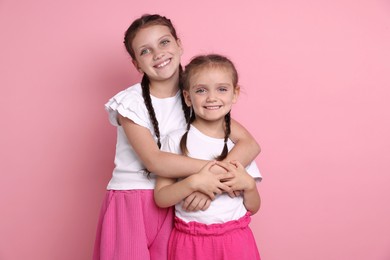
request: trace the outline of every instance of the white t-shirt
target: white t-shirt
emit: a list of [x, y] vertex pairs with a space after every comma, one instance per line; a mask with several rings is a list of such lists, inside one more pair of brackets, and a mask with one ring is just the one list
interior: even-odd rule
[[[105, 104], [105, 109], [108, 111], [111, 124], [117, 127], [117, 138], [115, 158], [115, 166], [112, 177], [106, 189], [110, 190], [155, 189], [155, 176], [151, 173], [149, 178], [145, 172], [145, 168], [130, 144], [129, 144], [123, 128], [117, 123], [117, 115], [119, 114], [130, 119], [137, 124], [150, 130], [156, 141], [158, 140], [155, 135], [153, 126], [143, 99], [141, 85], [138, 83], [118, 93]], [[185, 127], [185, 121], [182, 107], [180, 91], [178, 91], [176, 95], [172, 97], [162, 99], [151, 96], [152, 103], [154, 108], [157, 120], [159, 124], [160, 137], [161, 141], [168, 133]]]
[[[210, 206], [206, 211], [187, 212], [182, 209], [182, 202], [175, 206], [175, 213], [177, 217], [188, 223], [189, 222], [194, 221], [205, 224], [222, 223], [229, 221], [238, 219], [245, 215], [247, 211], [243, 203], [243, 197], [241, 196], [233, 198], [224, 193], [220, 195], [217, 195], [216, 199], [212, 201]], [[187, 148], [189, 152], [189, 157], [206, 160], [212, 160], [216, 157], [221, 154], [224, 144], [224, 140], [207, 136], [191, 125], [187, 138]], [[163, 142], [162, 146], [162, 150], [179, 154], [181, 154], [180, 145], [181, 136], [186, 132], [182, 129], [168, 135]], [[258, 181], [262, 180], [262, 177], [255, 162], [252, 162], [246, 169], [248, 173]], [[228, 142], [229, 152], [234, 145], [229, 139]]]

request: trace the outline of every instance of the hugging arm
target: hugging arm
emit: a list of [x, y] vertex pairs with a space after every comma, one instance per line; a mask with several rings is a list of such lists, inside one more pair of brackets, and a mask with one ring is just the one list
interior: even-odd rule
[[228, 154], [227, 157], [224, 161], [230, 161], [235, 160], [239, 161], [242, 165], [247, 166], [254, 160], [261, 150], [259, 145], [251, 134], [239, 123], [233, 119], [231, 119], [231, 132], [230, 139], [236, 144]]
[[125, 132], [127, 139], [142, 162], [149, 171], [161, 176], [172, 178], [183, 177], [188, 176], [197, 172], [205, 165], [207, 161], [199, 160], [163, 151], [159, 149], [152, 135], [148, 129], [135, 123], [131, 120], [123, 116], [119, 115], [118, 120]]

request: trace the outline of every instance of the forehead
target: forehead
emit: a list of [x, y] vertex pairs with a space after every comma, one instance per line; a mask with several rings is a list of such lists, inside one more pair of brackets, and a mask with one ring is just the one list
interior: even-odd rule
[[150, 25], [148, 26], [140, 29], [136, 34], [133, 40], [132, 45], [136, 48], [140, 46], [150, 44], [154, 42], [159, 40], [162, 37], [166, 35], [172, 36], [170, 29], [166, 26], [162, 25]]
[[230, 70], [224, 66], [206, 65], [205, 67], [197, 68], [194, 72], [190, 74], [190, 76], [189, 80], [191, 81], [191, 85], [195, 84], [210, 83], [232, 83], [232, 74]]

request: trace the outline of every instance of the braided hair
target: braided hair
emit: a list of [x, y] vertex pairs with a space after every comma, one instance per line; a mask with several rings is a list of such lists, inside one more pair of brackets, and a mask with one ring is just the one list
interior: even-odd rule
[[187, 156], [188, 156], [188, 150], [186, 145], [187, 141], [188, 132], [190, 129], [191, 124], [195, 119], [195, 115], [192, 110], [192, 108], [190, 108], [190, 113], [189, 120], [187, 120], [187, 124], [186, 131], [182, 137], [180, 141], [180, 148], [183, 154]]
[[[182, 76], [182, 82], [184, 90], [189, 91], [190, 87], [190, 78], [202, 69], [207, 68], [221, 68], [228, 69], [232, 74], [232, 83], [235, 88], [238, 84], [238, 73], [232, 61], [231, 61], [226, 57], [221, 55], [215, 54], [211, 54], [207, 55], [200, 55], [193, 58], [190, 62], [185, 68], [185, 71]], [[221, 161], [227, 157], [228, 153], [228, 149], [227, 142], [229, 138], [231, 131], [231, 115], [230, 111], [224, 116], [225, 122], [225, 129], [224, 146], [222, 151], [220, 155], [215, 158], [216, 160]], [[181, 150], [184, 155], [188, 155], [188, 150], [186, 145], [187, 141], [188, 132], [190, 129], [191, 123], [193, 123], [196, 117], [192, 112], [187, 123], [187, 130], [180, 140], [180, 146]]]
[[[135, 52], [132, 46], [132, 43], [137, 34], [139, 30], [149, 26], [156, 25], [160, 25], [167, 26], [175, 40], [179, 40], [175, 29], [171, 21], [167, 17], [156, 14], [145, 14], [139, 18], [134, 21], [129, 27], [125, 33], [124, 40], [124, 44], [127, 51], [130, 55], [133, 60], [136, 60]], [[157, 144], [160, 149], [161, 147], [160, 132], [158, 123], [151, 99], [149, 86], [150, 80], [148, 76], [144, 73], [141, 83], [142, 89], [142, 93], [145, 105], [148, 111], [149, 116], [151, 121], [153, 125], [154, 132], [157, 138]], [[189, 108], [185, 104], [183, 95], [181, 93], [182, 107], [186, 121], [190, 120], [189, 119]], [[183, 86], [181, 78], [183, 71], [181, 64], [179, 67], [179, 89], [182, 90]]]
[[227, 142], [231, 132], [231, 121], [230, 110], [225, 116], [225, 132], [224, 143], [224, 147], [221, 154], [215, 158], [217, 161], [221, 161], [225, 159], [227, 157], [228, 153], [228, 149]]

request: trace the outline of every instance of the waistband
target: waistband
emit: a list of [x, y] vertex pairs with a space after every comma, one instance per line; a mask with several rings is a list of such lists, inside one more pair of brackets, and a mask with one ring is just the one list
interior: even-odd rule
[[237, 220], [229, 221], [225, 223], [209, 224], [209, 225], [197, 222], [192, 221], [187, 223], [175, 216], [175, 229], [181, 232], [193, 235], [220, 235], [224, 234], [233, 230], [247, 228], [251, 220], [251, 212], [247, 212], [244, 216]]

